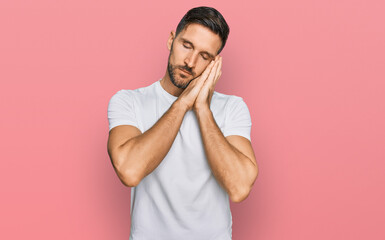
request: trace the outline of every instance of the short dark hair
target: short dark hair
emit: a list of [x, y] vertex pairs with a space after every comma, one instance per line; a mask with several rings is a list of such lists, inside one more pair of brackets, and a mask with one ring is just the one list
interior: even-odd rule
[[210, 7], [201, 6], [201, 7], [192, 8], [185, 14], [177, 26], [175, 38], [183, 29], [185, 29], [189, 24], [194, 23], [201, 24], [220, 36], [222, 43], [222, 45], [217, 54], [221, 52], [225, 45], [229, 34], [230, 29], [221, 13], [214, 8]]

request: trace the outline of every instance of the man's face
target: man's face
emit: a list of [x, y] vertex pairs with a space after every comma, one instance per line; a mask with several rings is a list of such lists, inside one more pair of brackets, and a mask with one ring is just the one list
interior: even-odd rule
[[220, 37], [209, 29], [199, 24], [194, 23], [189, 25], [182, 30], [175, 39], [175, 32], [171, 33], [168, 43], [170, 53], [168, 61], [168, 73], [173, 84], [177, 87], [182, 89], [186, 88], [191, 81], [200, 76], [208, 65], [215, 57], [222, 44]]

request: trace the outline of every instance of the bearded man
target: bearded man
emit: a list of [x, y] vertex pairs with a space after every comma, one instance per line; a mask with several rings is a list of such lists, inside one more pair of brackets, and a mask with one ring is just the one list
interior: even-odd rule
[[117, 92], [111, 97], [108, 107], [109, 132], [108, 151], [112, 163], [119, 178], [125, 186], [131, 187], [131, 223], [130, 240], [207, 240], [230, 240], [232, 236], [232, 218], [229, 199], [234, 202], [241, 202], [248, 196], [258, 174], [258, 169], [250, 139], [251, 121], [250, 114], [247, 106], [241, 97], [215, 92], [214, 88], [221, 75], [222, 58], [219, 54], [225, 45], [229, 32], [229, 28], [224, 18], [216, 9], [209, 7], [199, 7], [189, 10], [178, 24], [176, 31], [171, 31], [167, 44], [169, 51], [168, 66], [163, 77], [148, 86], [132, 90], [124, 89]]

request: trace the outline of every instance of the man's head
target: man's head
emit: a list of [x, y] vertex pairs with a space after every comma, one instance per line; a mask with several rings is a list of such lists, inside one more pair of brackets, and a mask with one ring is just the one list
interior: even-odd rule
[[224, 18], [216, 9], [208, 7], [198, 7], [192, 9], [187, 12], [179, 23], [175, 32], [171, 32], [168, 42], [168, 47], [170, 51], [167, 70], [171, 81], [175, 86], [182, 89], [186, 88], [191, 81], [200, 75], [212, 60], [221, 52], [225, 45], [229, 34], [229, 28]]

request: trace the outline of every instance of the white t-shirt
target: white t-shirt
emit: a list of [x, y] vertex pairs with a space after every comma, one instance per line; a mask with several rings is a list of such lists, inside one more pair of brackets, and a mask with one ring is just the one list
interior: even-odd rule
[[[228, 194], [219, 184], [212, 173], [206, 157], [197, 119], [194, 110], [189, 110], [185, 115], [178, 133], [168, 153], [157, 168], [147, 176], [135, 187], [131, 187], [131, 229], [130, 240], [230, 240], [232, 236], [232, 218]], [[109, 129], [119, 125], [132, 125], [136, 127], [143, 133], [153, 126], [168, 109], [177, 98], [165, 91], [158, 80], [151, 85], [133, 90], [122, 89], [114, 94], [109, 101], [108, 110]], [[217, 124], [225, 137], [231, 135], [240, 135], [250, 140], [251, 120], [248, 108], [242, 98], [234, 95], [226, 95], [214, 91], [210, 108]]]

